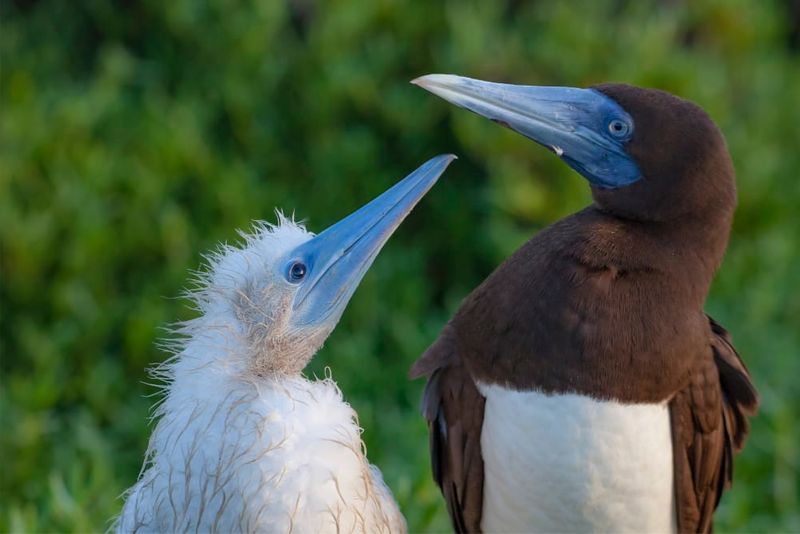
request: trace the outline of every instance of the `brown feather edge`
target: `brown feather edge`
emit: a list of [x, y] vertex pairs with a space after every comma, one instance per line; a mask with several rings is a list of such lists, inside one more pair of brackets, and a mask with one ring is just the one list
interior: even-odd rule
[[[703, 434], [698, 425], [699, 419], [691, 393], [691, 385], [676, 394], [670, 403], [670, 409], [673, 432], [673, 443], [677, 527], [679, 532], [713, 532], [713, 512], [719, 504], [722, 493], [732, 485], [733, 475], [733, 456], [740, 451], [749, 431], [748, 417], [756, 413], [758, 406], [758, 395], [745, 364], [733, 346], [730, 334], [711, 317], [707, 316], [710, 329], [710, 343], [721, 396], [719, 423], [714, 430], [722, 432], [721, 450], [717, 451], [719, 465], [710, 467], [715, 470], [713, 484], [703, 487], [696, 487], [700, 477], [698, 470], [705, 465], [692, 466], [691, 456], [704, 456], [706, 462], [713, 451], [703, 452], [702, 446], [713, 438], [713, 433]], [[693, 500], [681, 492], [688, 490], [683, 478], [688, 475], [692, 480]], [[691, 429], [686, 429], [687, 424], [692, 424]], [[686, 444], [687, 435], [692, 439]]]
[[[409, 373], [410, 378], [429, 377], [423, 395], [421, 410], [428, 424], [432, 474], [444, 497], [454, 530], [459, 533], [481, 532], [483, 472], [483, 464], [480, 445], [480, 435], [484, 406], [484, 399], [459, 357], [457, 338], [451, 326], [447, 325], [438, 339], [413, 365]], [[446, 414], [448, 408], [454, 408], [453, 415], [459, 414], [450, 422]], [[459, 416], [472, 413], [473, 417], [467, 420]]]

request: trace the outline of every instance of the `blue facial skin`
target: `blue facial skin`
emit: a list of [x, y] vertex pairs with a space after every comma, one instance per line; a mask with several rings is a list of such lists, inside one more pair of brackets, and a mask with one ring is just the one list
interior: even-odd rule
[[641, 179], [641, 173], [637, 164], [624, 148], [633, 135], [635, 125], [629, 114], [613, 100], [597, 90], [565, 87], [524, 86], [486, 82], [452, 75], [427, 75], [412, 82], [451, 102], [504, 125], [549, 148], [597, 188], [614, 189], [629, 185]]
[[430, 160], [378, 197], [358, 210], [294, 249], [279, 264], [280, 274], [288, 283], [298, 285], [294, 296], [292, 322], [297, 327], [319, 326], [336, 323], [364, 275], [385, 243], [400, 224], [418, 202], [436, 182], [455, 156], [451, 155], [441, 155]]

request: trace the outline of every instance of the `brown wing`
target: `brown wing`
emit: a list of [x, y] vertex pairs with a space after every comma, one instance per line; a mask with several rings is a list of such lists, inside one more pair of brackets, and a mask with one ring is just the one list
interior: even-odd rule
[[459, 355], [457, 339], [450, 326], [446, 326], [439, 338], [420, 358], [411, 369], [411, 378], [429, 376], [423, 396], [422, 411], [428, 423], [430, 435], [430, 449], [433, 477], [444, 495], [455, 532], [480, 532], [483, 491], [483, 465], [480, 443], [485, 401], [465, 367]]
[[713, 358], [706, 359], [693, 373], [690, 385], [676, 395], [670, 403], [673, 431], [673, 444], [675, 460], [675, 479], [678, 531], [683, 532], [710, 532], [712, 528], [712, 516], [723, 491], [731, 486], [733, 473], [733, 455], [741, 449], [749, 430], [747, 417], [755, 413], [758, 403], [757, 394], [746, 368], [732, 344], [729, 333], [709, 316], [710, 333]]

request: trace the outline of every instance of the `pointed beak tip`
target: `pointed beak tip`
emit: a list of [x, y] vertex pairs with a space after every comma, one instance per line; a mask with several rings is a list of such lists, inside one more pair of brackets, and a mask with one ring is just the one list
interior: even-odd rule
[[455, 154], [449, 153], [443, 153], [435, 156], [431, 158], [422, 166], [417, 170], [420, 170], [424, 167], [430, 169], [437, 169], [437, 172], [442, 173], [448, 167], [451, 162], [459, 158]]
[[451, 82], [458, 77], [454, 75], [444, 74], [427, 74], [414, 79], [409, 83], [427, 89], [438, 84], [445, 84], [449, 81]]
[[436, 180], [438, 180], [444, 172], [454, 160], [458, 159], [457, 155], [450, 153], [441, 154], [429, 160], [429, 163], [434, 165], [437, 170], [436, 172], [437, 174]]

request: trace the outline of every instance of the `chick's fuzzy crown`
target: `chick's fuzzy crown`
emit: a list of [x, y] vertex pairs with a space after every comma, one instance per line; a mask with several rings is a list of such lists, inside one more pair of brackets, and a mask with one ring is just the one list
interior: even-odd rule
[[273, 282], [277, 271], [276, 262], [285, 257], [288, 252], [312, 238], [314, 234], [306, 230], [303, 224], [285, 216], [282, 212], [277, 211], [277, 224], [260, 221], [255, 222], [250, 232], [238, 232], [243, 241], [240, 246], [223, 244], [218, 250], [205, 256], [209, 267], [198, 276], [196, 289], [190, 292], [191, 296], [201, 312], [208, 313], [216, 311], [217, 306], [226, 307], [252, 292], [254, 288], [263, 287]]

